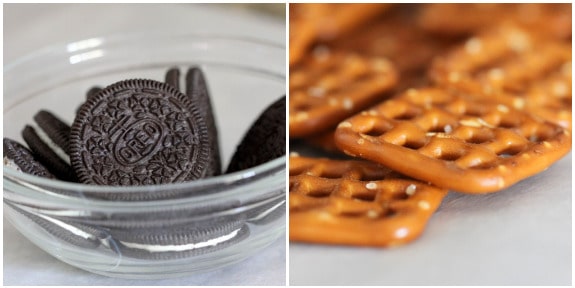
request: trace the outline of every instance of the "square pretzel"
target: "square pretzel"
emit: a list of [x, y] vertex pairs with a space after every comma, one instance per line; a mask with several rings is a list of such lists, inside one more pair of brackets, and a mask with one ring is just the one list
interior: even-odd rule
[[392, 64], [386, 58], [360, 56], [359, 54], [321, 49], [310, 55], [299, 65], [290, 71], [289, 123], [290, 129], [290, 137], [302, 137], [325, 131], [334, 127], [342, 120], [371, 105], [378, 102], [382, 97], [382, 93], [392, 89], [397, 80], [397, 74]]
[[499, 191], [525, 178], [542, 171], [569, 152], [571, 147], [571, 136], [568, 130], [526, 113], [496, 102], [479, 100], [439, 88], [427, 88], [419, 90], [412, 89], [399, 96], [360, 113], [340, 123], [336, 129], [335, 138], [336, 145], [346, 154], [371, 160], [411, 177], [432, 183], [437, 186], [470, 193], [483, 193]]
[[421, 235], [430, 217], [440, 204], [447, 191], [403, 176], [375, 163], [353, 160], [333, 160], [325, 158], [311, 158], [295, 156], [290, 158], [290, 240], [317, 243], [372, 246], [394, 246], [412, 241]]
[[520, 110], [524, 110], [537, 116], [567, 128], [571, 129], [572, 76], [571, 67], [571, 47], [570, 43], [543, 38], [539, 35], [510, 24], [506, 24], [487, 30], [476, 36], [470, 38], [461, 45], [444, 55], [437, 58], [430, 69], [430, 76], [435, 82], [444, 87], [461, 91], [480, 98], [490, 99]]

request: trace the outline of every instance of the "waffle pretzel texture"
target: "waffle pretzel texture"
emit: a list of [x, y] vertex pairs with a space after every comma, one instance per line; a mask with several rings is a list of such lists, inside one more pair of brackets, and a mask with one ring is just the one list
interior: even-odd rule
[[290, 70], [290, 80], [289, 87], [290, 91], [289, 106], [289, 137], [304, 137], [331, 129], [337, 125], [340, 121], [380, 101], [384, 92], [391, 90], [398, 80], [397, 71], [388, 59], [377, 57], [368, 57], [349, 52], [337, 51], [332, 51], [328, 48], [323, 47], [316, 50], [311, 54], [299, 65]]
[[346, 154], [371, 160], [411, 177], [432, 183], [437, 186], [468, 193], [485, 193], [499, 191], [521, 180], [544, 170], [571, 150], [571, 138], [570, 131], [534, 116], [497, 102], [476, 99], [440, 88], [433, 87], [421, 89], [411, 89], [393, 99], [385, 101], [340, 123], [335, 131], [335, 143]]
[[512, 24], [507, 23], [487, 30], [474, 37], [469, 38], [466, 42], [449, 52], [437, 58], [433, 63], [430, 69], [430, 76], [437, 84], [450, 89], [455, 89], [480, 98], [486, 98], [530, 113], [567, 128], [571, 129], [572, 115], [572, 97], [571, 44], [565, 42], [542, 38], [538, 35]]
[[378, 164], [360, 160], [333, 160], [325, 158], [312, 158], [300, 156], [290, 156], [289, 163], [290, 177], [289, 175], [290, 240], [294, 241], [329, 244], [370, 246], [395, 246], [412, 241], [421, 235], [430, 217], [439, 206], [447, 191], [400, 175]]

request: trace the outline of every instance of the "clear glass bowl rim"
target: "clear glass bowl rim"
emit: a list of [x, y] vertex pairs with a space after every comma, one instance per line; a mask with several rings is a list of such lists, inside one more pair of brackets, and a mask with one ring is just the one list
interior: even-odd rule
[[[241, 180], [243, 185], [248, 185], [252, 182], [260, 180], [260, 175], [279, 173], [286, 170], [286, 155], [251, 168], [231, 173], [188, 182], [155, 185], [135, 186], [101, 186], [67, 182], [44, 178], [19, 172], [9, 168], [3, 167], [3, 180], [12, 182], [22, 186], [19, 182], [41, 187], [45, 189], [52, 189], [89, 192], [90, 193], [135, 193], [145, 191], [170, 190], [192, 190], [204, 186], [213, 186], [230, 184]], [[4, 66], [4, 75], [9, 74], [11, 70], [27, 63], [46, 56], [55, 52], [66, 54], [73, 53], [66, 51], [67, 45], [95, 38], [104, 39], [101, 45], [104, 49], [106, 45], [128, 43], [132, 41], [183, 38], [199, 40], [234, 41], [260, 46], [271, 49], [287, 50], [284, 45], [255, 37], [207, 33], [167, 33], [159, 32], [142, 32], [110, 35], [89, 38], [76, 41], [58, 43], [50, 45], [23, 56]], [[221, 191], [213, 192], [207, 195], [188, 196], [183, 198], [147, 201], [133, 201], [127, 202], [92, 199], [86, 199], [54, 193], [58, 201], [74, 203], [99, 202], [97, 203], [106, 207], [108, 203], [112, 206], [122, 205], [129, 206], [139, 205], [148, 206], [154, 206], [162, 203], [167, 205], [171, 203], [186, 204], [184, 202], [193, 201], [197, 198], [206, 199], [215, 199], [227, 196], [228, 192], [225, 188]], [[242, 191], [242, 197], [257, 196], [261, 191], [255, 190], [253, 191]], [[17, 191], [11, 191], [17, 194]]]
[[[94, 39], [100, 39], [104, 40], [100, 45], [105, 45], [119, 43], [125, 43], [130, 41], [149, 40], [145, 38], [152, 38], [156, 39], [163, 38], [169, 39], [180, 38], [188, 38], [200, 40], [211, 40], [234, 41], [263, 46], [275, 49], [286, 50], [286, 47], [282, 44], [265, 39], [244, 35], [240, 36], [236, 35], [208, 33], [164, 32], [158, 31], [150, 31], [148, 32], [118, 33], [105, 36], [98, 36], [76, 40], [75, 41], [54, 43], [38, 49], [26, 55], [20, 57], [4, 65], [3, 70], [6, 73], [13, 68], [35, 59], [58, 51], [64, 49], [59, 52], [68, 53], [73, 53], [65, 50], [68, 45]], [[89, 47], [91, 49], [97, 47]]]

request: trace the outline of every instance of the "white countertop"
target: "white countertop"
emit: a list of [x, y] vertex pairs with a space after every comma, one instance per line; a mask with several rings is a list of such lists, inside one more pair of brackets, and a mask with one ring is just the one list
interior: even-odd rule
[[[110, 5], [98, 4], [51, 4], [47, 5], [27, 4], [4, 4], [4, 60], [5, 64], [45, 46], [105, 35], [156, 30], [163, 31], [169, 30], [179, 32], [210, 32], [241, 36], [250, 36], [269, 40], [285, 45], [285, 24], [283, 20], [241, 9], [226, 9], [220, 5], [182, 4], [114, 4]], [[180, 285], [184, 286], [197, 285], [286, 285], [286, 246], [285, 235], [256, 255], [240, 263], [215, 271], [182, 278], [159, 280], [131, 280], [110, 278], [93, 274], [73, 267], [58, 260], [35, 246], [18, 232], [4, 219], [3, 233], [4, 237], [3, 264], [4, 285], [53, 285], [57, 286], [66, 285]]]

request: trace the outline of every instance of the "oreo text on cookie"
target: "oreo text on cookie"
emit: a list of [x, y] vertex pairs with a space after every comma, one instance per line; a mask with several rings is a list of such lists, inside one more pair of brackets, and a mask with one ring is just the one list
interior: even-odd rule
[[208, 164], [211, 160], [206, 122], [198, 108], [188, 97], [169, 85], [151, 80], [128, 80], [113, 84], [87, 100], [82, 106], [72, 126], [71, 137], [71, 162], [83, 183], [106, 185], [145, 185], [180, 182], [206, 177]]

